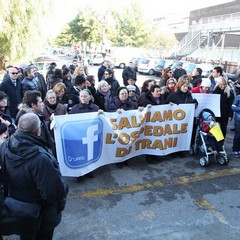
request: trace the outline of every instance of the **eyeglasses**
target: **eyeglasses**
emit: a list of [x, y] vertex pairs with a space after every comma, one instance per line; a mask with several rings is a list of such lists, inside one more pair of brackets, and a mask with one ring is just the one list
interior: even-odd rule
[[13, 72], [10, 74], [16, 75], [19, 73], [17, 72]]

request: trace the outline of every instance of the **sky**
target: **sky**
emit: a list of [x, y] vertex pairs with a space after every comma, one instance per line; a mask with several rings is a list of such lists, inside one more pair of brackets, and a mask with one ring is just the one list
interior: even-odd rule
[[[167, 0], [134, 0], [139, 2], [142, 9], [146, 18], [154, 18], [162, 16], [171, 15], [188, 16], [190, 11], [220, 4], [233, 1], [234, 0], [202, 0], [198, 1], [188, 0], [172, 0], [168, 2]], [[79, 9], [84, 8], [85, 5], [89, 5], [95, 10], [101, 14], [105, 14], [106, 10], [108, 6], [119, 9], [125, 8], [130, 4], [131, 0], [56, 0], [56, 6], [58, 14], [57, 20], [55, 24], [55, 28], [56, 32], [59, 32], [59, 29], [65, 24], [73, 19], [76, 15]]]

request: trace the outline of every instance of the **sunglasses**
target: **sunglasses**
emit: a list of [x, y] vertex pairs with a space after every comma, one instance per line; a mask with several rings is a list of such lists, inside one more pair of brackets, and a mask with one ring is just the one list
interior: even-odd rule
[[10, 74], [16, 75], [19, 73], [17, 72], [13, 72]]

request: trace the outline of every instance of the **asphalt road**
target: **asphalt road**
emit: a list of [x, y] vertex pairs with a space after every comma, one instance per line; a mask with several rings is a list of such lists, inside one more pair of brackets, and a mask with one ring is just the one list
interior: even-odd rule
[[[75, 183], [75, 179], [65, 177], [65, 181], [70, 185], [70, 191], [65, 211], [63, 213], [63, 220], [56, 230], [54, 239], [69, 239], [128, 240], [132, 239], [141, 240], [185, 240], [195, 239], [202, 240], [209, 239], [213, 240], [226, 239], [238, 240], [240, 235], [240, 225], [239, 221], [240, 211], [240, 197], [239, 184], [240, 164], [239, 159], [234, 158], [229, 154], [230, 163], [226, 166], [221, 166], [213, 160], [209, 166], [204, 168], [199, 165], [199, 155], [193, 156], [186, 153], [186, 157], [182, 158], [176, 157], [167, 157], [159, 158], [159, 162], [155, 164], [148, 164], [145, 160], [144, 156], [140, 156], [130, 161], [130, 166], [119, 169], [114, 165], [103, 166], [95, 171], [95, 178], [85, 178], [81, 183]], [[225, 143], [226, 151], [231, 152], [233, 132], [229, 130]]]
[[[225, 142], [225, 146], [230, 163], [225, 166], [221, 166], [213, 160], [208, 167], [200, 167], [199, 162], [200, 155], [190, 155], [186, 152], [185, 157], [165, 157], [159, 158], [159, 162], [155, 164], [146, 163], [144, 156], [140, 156], [130, 161], [130, 165], [120, 169], [113, 164], [95, 170], [95, 178], [85, 178], [81, 183], [76, 183], [74, 178], [67, 177], [63, 179], [69, 184], [70, 190], [62, 221], [55, 231], [54, 240], [182, 240], [207, 240], [240, 240], [240, 187], [239, 183], [240, 171], [240, 160], [231, 156], [232, 141], [234, 132], [229, 129]], [[3, 239], [17, 239], [16, 235]], [[144, 80], [141, 78], [149, 76], [142, 76], [138, 79], [139, 83]], [[121, 74], [121, 70], [116, 69], [117, 74]], [[232, 127], [232, 121], [227, 128]]]

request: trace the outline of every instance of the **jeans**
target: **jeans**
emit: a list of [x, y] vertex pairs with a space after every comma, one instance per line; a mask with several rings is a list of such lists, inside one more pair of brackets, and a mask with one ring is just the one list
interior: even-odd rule
[[234, 125], [235, 129], [235, 133], [233, 141], [233, 145], [232, 149], [235, 153], [236, 152], [240, 151], [240, 121], [236, 121], [235, 119]]

